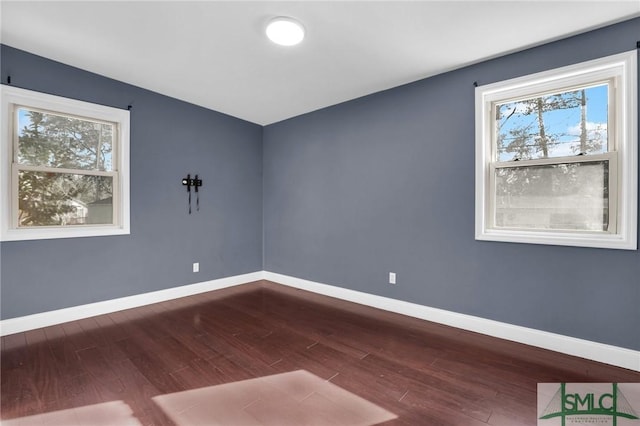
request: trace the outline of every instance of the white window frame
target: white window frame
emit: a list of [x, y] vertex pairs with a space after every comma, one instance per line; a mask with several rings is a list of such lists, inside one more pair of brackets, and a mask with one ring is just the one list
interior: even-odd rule
[[[0, 122], [0, 235], [0, 241], [11, 241], [102, 236], [130, 234], [129, 157], [129, 142], [130, 116], [129, 111], [67, 98], [42, 93], [6, 85], [0, 86], [1, 101]], [[89, 174], [113, 176], [113, 185], [114, 223], [105, 225], [85, 225], [18, 227], [14, 217], [17, 210], [18, 197], [17, 168], [14, 164], [16, 146], [15, 139], [17, 122], [15, 115], [18, 107], [43, 111], [84, 118], [94, 121], [115, 123], [113, 173], [93, 171]]]
[[[492, 241], [637, 250], [637, 212], [638, 166], [637, 51], [623, 53], [539, 73], [477, 87], [475, 92], [476, 130], [475, 239]], [[573, 88], [611, 80], [609, 99], [614, 101], [608, 123], [609, 153], [576, 157], [559, 157], [550, 159], [518, 161], [516, 165], [549, 164], [595, 161], [605, 159], [609, 160], [610, 191], [609, 196], [611, 224], [609, 231], [604, 232], [509, 229], [494, 227], [495, 196], [494, 169], [500, 166], [496, 155], [495, 105], [513, 100], [530, 98], [540, 94], [565, 92]]]

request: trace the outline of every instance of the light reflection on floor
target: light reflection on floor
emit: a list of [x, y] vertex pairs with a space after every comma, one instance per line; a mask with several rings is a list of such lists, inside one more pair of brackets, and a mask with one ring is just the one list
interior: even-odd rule
[[131, 409], [127, 404], [122, 401], [112, 401], [109, 402], [47, 413], [0, 421], [1, 426], [85, 426], [89, 425], [94, 426], [142, 426], [140, 422], [134, 417]]
[[364, 399], [318, 377], [304, 370], [298, 370], [292, 372], [158, 396], [152, 398], [178, 426], [232, 426], [370, 426], [397, 418], [394, 414]]

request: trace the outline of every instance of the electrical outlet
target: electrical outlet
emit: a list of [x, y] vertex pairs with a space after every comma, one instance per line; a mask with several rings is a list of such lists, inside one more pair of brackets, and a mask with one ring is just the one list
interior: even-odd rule
[[389, 272], [389, 284], [396, 284], [396, 273], [392, 272]]
[[195, 273], [199, 272], [199, 262], [194, 262], [193, 265], [193, 272]]

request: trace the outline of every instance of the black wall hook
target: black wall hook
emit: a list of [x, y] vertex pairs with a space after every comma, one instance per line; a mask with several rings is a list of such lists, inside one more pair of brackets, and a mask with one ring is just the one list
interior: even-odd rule
[[202, 186], [203, 180], [199, 179], [197, 174], [195, 175], [193, 179], [192, 179], [190, 174], [188, 174], [187, 177], [182, 179], [182, 184], [183, 186], [187, 186], [187, 190], [190, 191], [190, 187], [194, 187], [196, 192], [197, 192], [197, 188]]
[[182, 185], [187, 186], [188, 196], [188, 211], [191, 215], [191, 189], [192, 185], [196, 194], [196, 208], [199, 212], [199, 193], [198, 188], [202, 186], [203, 183], [201, 179], [199, 179], [197, 173], [193, 179], [192, 179], [190, 174], [187, 174], [187, 177], [182, 179]]

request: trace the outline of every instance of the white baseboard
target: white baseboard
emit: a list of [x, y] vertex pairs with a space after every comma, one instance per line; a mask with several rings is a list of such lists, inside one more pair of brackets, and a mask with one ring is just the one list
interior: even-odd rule
[[270, 272], [264, 270], [263, 279], [304, 290], [384, 310], [430, 321], [507, 340], [513, 341], [562, 353], [609, 364], [633, 370], [640, 371], [640, 351], [633, 350], [585, 340], [515, 325], [435, 308], [347, 289]]
[[138, 307], [210, 291], [248, 283], [264, 279], [280, 284], [376, 308], [491, 336], [605, 363], [633, 370], [640, 371], [640, 351], [633, 350], [552, 333], [412, 303], [306, 280], [266, 271], [258, 271], [250, 273], [110, 300], [4, 320], [0, 321], [0, 336], [7, 335], [132, 308]]
[[77, 306], [4, 320], [0, 321], [0, 336], [12, 334], [62, 323], [147, 305], [215, 290], [256, 281], [263, 279], [263, 271], [256, 272], [187, 285], [141, 294]]

